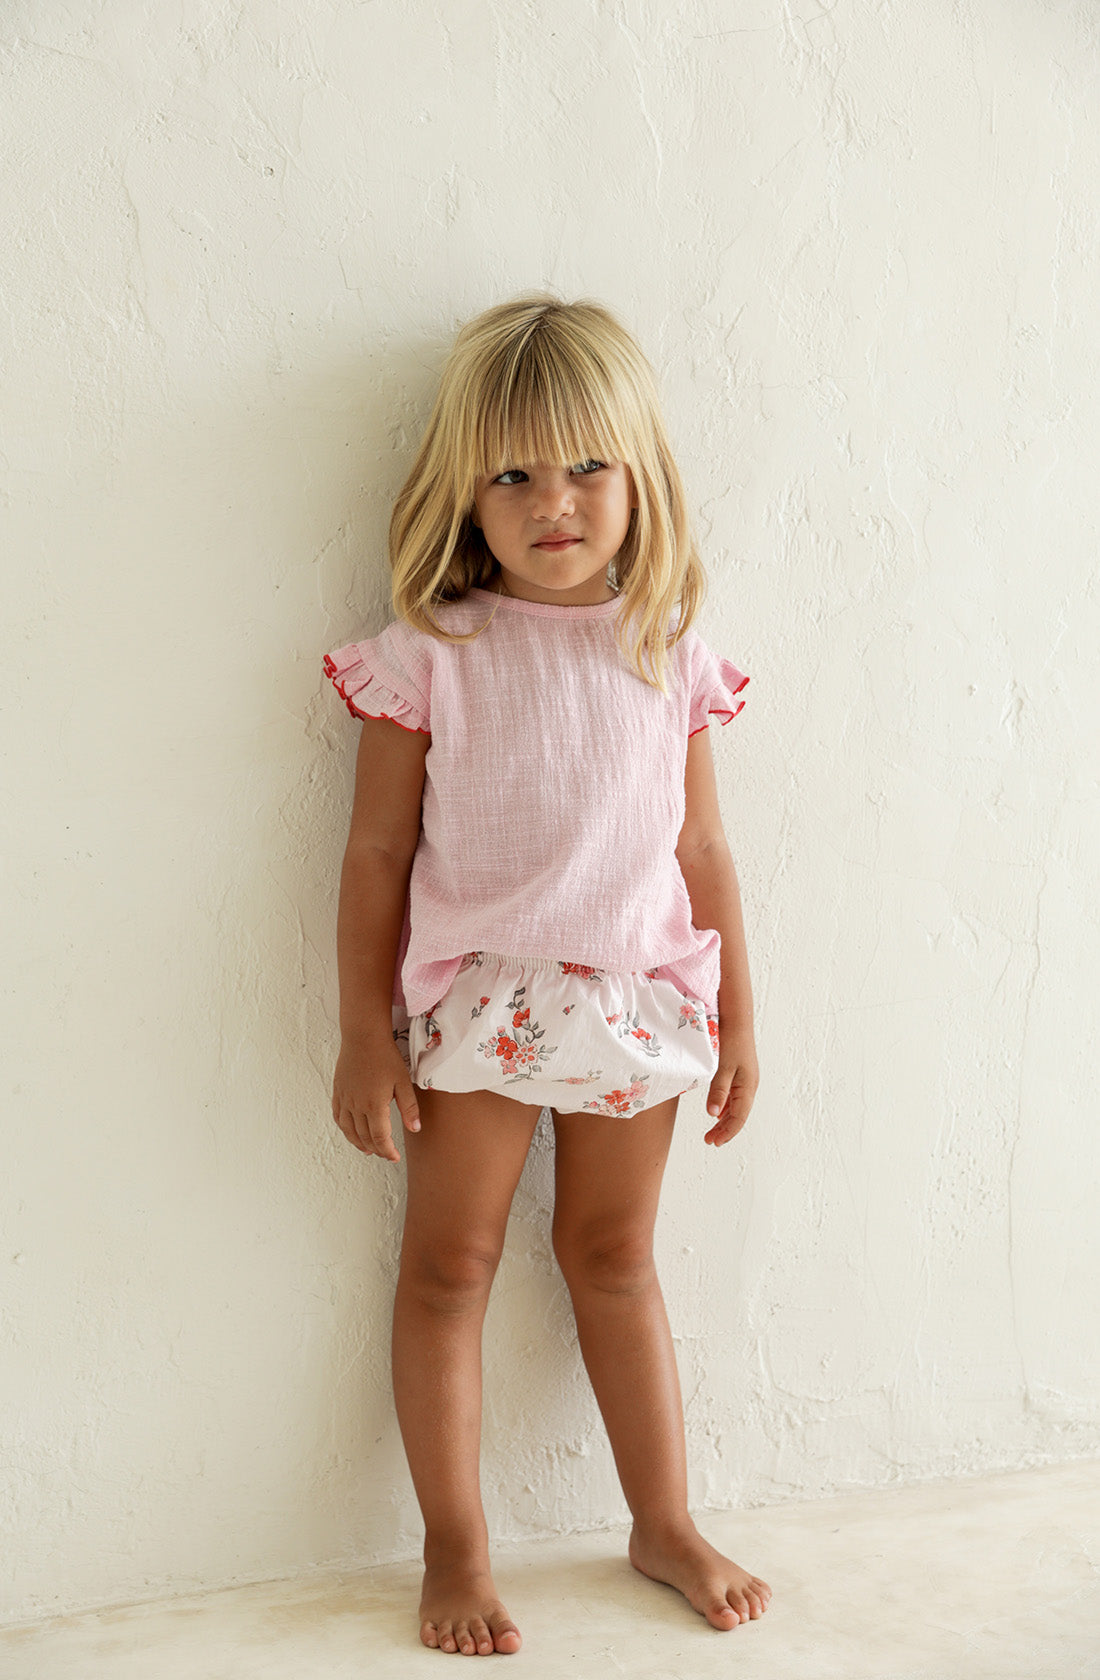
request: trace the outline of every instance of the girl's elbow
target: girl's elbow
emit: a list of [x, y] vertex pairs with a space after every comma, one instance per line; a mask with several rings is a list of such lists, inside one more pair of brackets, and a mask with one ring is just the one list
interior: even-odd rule
[[724, 831], [707, 830], [694, 835], [681, 835], [676, 848], [676, 858], [682, 870], [721, 867], [727, 863], [732, 867], [732, 859]]

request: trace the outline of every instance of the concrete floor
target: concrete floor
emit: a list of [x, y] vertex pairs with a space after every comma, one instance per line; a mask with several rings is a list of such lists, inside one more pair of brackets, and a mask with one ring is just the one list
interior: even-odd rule
[[[724, 1634], [710, 1629], [675, 1592], [637, 1576], [624, 1559], [625, 1530], [502, 1547], [497, 1552], [496, 1581], [526, 1640], [518, 1656], [487, 1659], [531, 1680], [603, 1680], [604, 1676], [644, 1676], [648, 1680], [704, 1680], [733, 1673], [749, 1680], [1100, 1680], [1100, 1461], [699, 1518], [706, 1536], [770, 1582], [775, 1596], [765, 1617]], [[478, 1659], [426, 1651], [416, 1639], [417, 1568], [409, 1563], [354, 1573], [332, 1573], [69, 1617], [0, 1631], [0, 1680], [390, 1680], [417, 1680]]]

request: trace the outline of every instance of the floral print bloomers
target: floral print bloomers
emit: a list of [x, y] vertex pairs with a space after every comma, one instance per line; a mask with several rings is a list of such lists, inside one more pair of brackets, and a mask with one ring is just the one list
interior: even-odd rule
[[657, 969], [618, 974], [555, 959], [530, 959], [476, 950], [466, 954], [450, 989], [429, 1011], [411, 1017], [394, 1007], [393, 1035], [416, 1086], [458, 1092], [493, 1090], [525, 1103], [551, 1107], [561, 1112], [587, 1112], [628, 1117], [689, 1090], [708, 1087], [718, 1065], [718, 1017], [699, 1000], [687, 997]]

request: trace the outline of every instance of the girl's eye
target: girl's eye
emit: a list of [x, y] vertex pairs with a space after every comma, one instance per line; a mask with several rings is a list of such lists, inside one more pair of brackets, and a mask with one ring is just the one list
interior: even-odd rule
[[[588, 459], [574, 464], [570, 469], [571, 474], [581, 476], [589, 476], [605, 468], [606, 462], [594, 459]], [[524, 469], [507, 469], [494, 479], [494, 483], [508, 487], [526, 481], [528, 476]]]

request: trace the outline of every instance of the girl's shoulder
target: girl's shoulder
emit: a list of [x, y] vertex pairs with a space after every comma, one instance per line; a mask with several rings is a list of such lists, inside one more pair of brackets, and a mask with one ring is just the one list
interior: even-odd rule
[[671, 637], [677, 629], [680, 621], [679, 609], [675, 609], [669, 624], [669, 654], [678, 668], [683, 671], [692, 668], [700, 659], [705, 657], [708, 650], [705, 642], [699, 631], [693, 625], [689, 625], [675, 641], [671, 641]]
[[[393, 619], [377, 634], [351, 645], [363, 650], [372, 650], [378, 654], [402, 660], [413, 670], [428, 672], [438, 658], [440, 651], [453, 645], [399, 616]], [[432, 608], [432, 617], [445, 633], [464, 633], [476, 627], [484, 616], [467, 597], [457, 601], [438, 603]]]
[[[396, 617], [377, 634], [336, 648], [324, 656], [323, 668], [355, 717], [376, 716], [390, 719], [411, 730], [431, 733], [432, 696], [449, 660], [472, 643], [446, 640]], [[466, 597], [458, 601], [439, 604], [433, 615], [442, 632], [463, 634], [477, 628], [484, 616], [484, 604]]]
[[[491, 614], [491, 606], [476, 592], [452, 601], [437, 602], [430, 608], [431, 616], [439, 627], [447, 633], [465, 633], [482, 625]], [[410, 647], [415, 646], [430, 654], [433, 643], [436, 648], [447, 645], [429, 631], [398, 617], [387, 628], [395, 641]]]
[[[670, 651], [682, 664], [693, 666], [722, 656], [712, 647], [705, 633], [695, 623], [691, 623], [671, 646]], [[673, 610], [669, 623], [668, 633], [670, 637], [677, 629], [681, 621], [681, 611], [678, 604]]]

